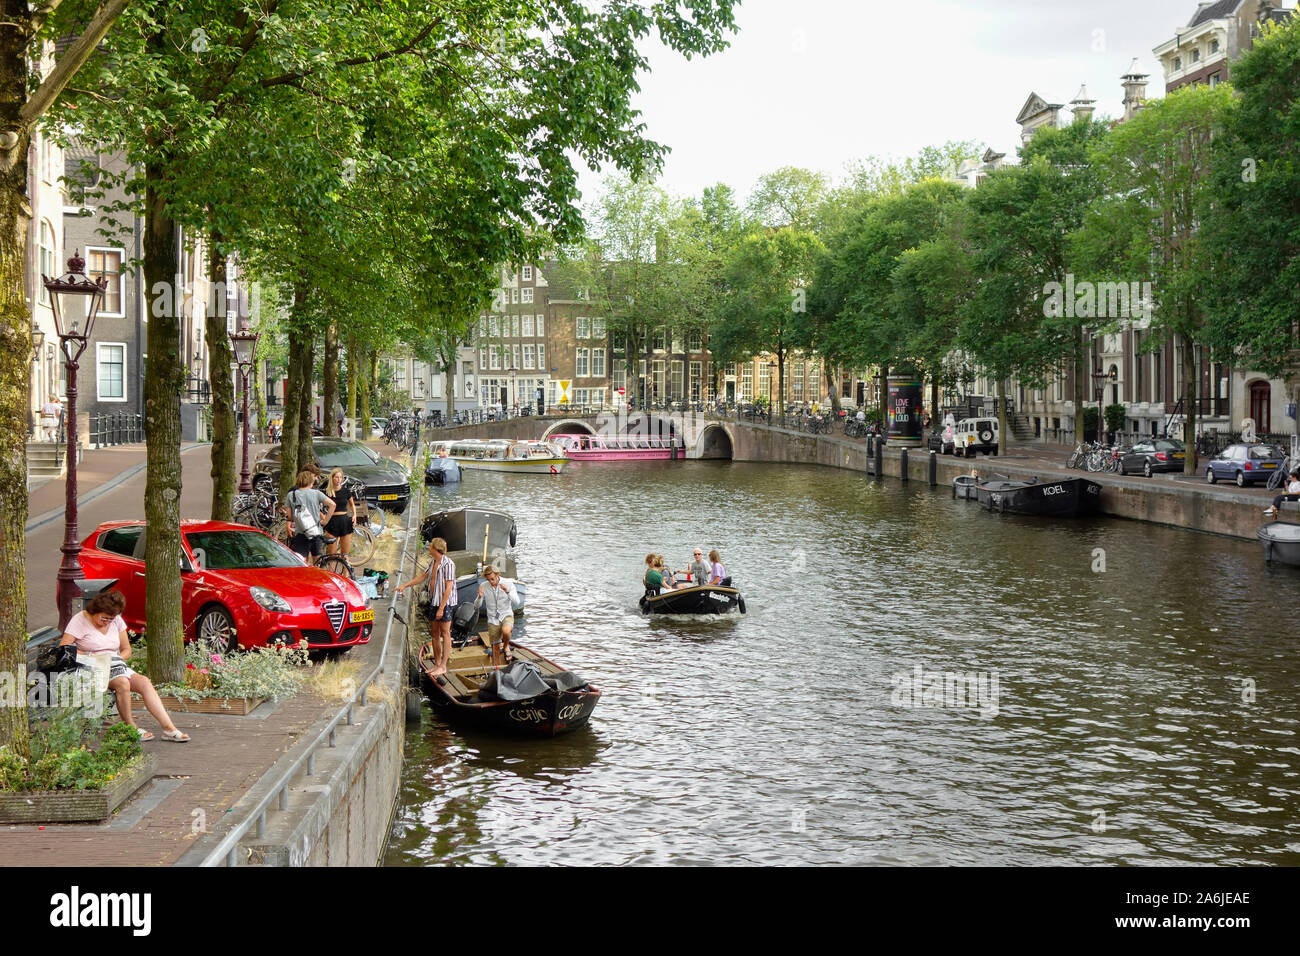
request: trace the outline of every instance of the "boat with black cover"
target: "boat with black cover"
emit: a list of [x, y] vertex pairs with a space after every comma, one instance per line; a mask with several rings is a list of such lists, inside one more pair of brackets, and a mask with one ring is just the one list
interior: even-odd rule
[[452, 621], [453, 647], [446, 674], [434, 676], [431, 659], [423, 654], [418, 663], [421, 685], [432, 706], [448, 721], [481, 730], [528, 737], [553, 737], [586, 726], [601, 696], [601, 691], [579, 676], [568, 671], [527, 647], [511, 641], [512, 662], [504, 662], [494, 657], [486, 631], [479, 631], [480, 612], [470, 603], [458, 605]]
[[464, 507], [436, 512], [427, 516], [421, 523], [421, 540], [426, 543], [436, 536], [446, 540], [449, 551], [482, 551], [485, 547], [490, 551], [499, 551], [515, 546], [517, 539], [517, 527], [513, 517], [503, 512], [473, 507]]
[[715, 615], [737, 612], [744, 614], [747, 610], [743, 596], [739, 590], [731, 586], [731, 578], [724, 578], [720, 584], [681, 587], [664, 590], [656, 594], [648, 592], [640, 599], [639, 606], [644, 614]]
[[1263, 545], [1266, 562], [1277, 562], [1300, 567], [1300, 524], [1279, 521], [1266, 524], [1258, 529], [1257, 536]]
[[1044, 481], [1036, 477], [1026, 480], [1015, 480], [1002, 476], [993, 476], [975, 483], [975, 499], [990, 510], [1042, 517], [1084, 517], [1094, 515], [1100, 511], [1101, 497], [1101, 484], [1085, 478], [1066, 478]]

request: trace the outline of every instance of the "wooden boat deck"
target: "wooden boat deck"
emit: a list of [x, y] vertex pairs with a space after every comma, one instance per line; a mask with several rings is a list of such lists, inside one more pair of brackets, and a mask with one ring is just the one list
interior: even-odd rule
[[[446, 682], [445, 688], [451, 696], [464, 699], [475, 695], [493, 670], [501, 669], [499, 665], [494, 667], [491, 660], [487, 631], [479, 632], [477, 640], [468, 643], [462, 647], [453, 647], [447, 673], [442, 676]], [[537, 665], [545, 675], [550, 676], [564, 672], [562, 668], [532, 651], [512, 641], [511, 648], [515, 659], [529, 661]], [[420, 661], [421, 668], [427, 675], [431, 667], [429, 659], [423, 657]]]

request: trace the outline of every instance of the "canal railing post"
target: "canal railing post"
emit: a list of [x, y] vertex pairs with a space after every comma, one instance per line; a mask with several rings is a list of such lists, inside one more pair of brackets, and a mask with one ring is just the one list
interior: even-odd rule
[[909, 450], [905, 447], [900, 450], [900, 480], [904, 482], [909, 481]]
[[933, 450], [929, 451], [928, 474], [929, 487], [937, 487], [937, 452]]
[[878, 477], [883, 477], [883, 445], [882, 436], [875, 436], [874, 451], [874, 474]]

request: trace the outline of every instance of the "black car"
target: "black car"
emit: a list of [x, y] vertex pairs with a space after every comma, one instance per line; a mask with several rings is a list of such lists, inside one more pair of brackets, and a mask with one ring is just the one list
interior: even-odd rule
[[[399, 513], [406, 509], [410, 495], [409, 474], [406, 467], [395, 461], [380, 456], [367, 446], [359, 442], [328, 438], [313, 438], [312, 443], [317, 465], [325, 477], [335, 467], [341, 467], [346, 477], [363, 483], [366, 487], [365, 499], [368, 505]], [[282, 446], [276, 445], [254, 464], [254, 483], [278, 486]]]
[[1160, 438], [1152, 438], [1135, 445], [1122, 456], [1120, 464], [1120, 474], [1141, 473], [1147, 477], [1159, 472], [1183, 472], [1186, 458], [1186, 449], [1182, 442], [1174, 439]]

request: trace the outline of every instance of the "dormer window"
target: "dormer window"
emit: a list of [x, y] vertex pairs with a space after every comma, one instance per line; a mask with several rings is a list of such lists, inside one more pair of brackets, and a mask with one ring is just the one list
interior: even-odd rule
[[1192, 62], [1194, 63], [1199, 62], [1200, 58], [1200, 53], [1199, 49], [1194, 49], [1192, 52]]
[[1183, 65], [1181, 57], [1174, 57], [1174, 70], [1181, 70]]
[[1220, 49], [1220, 41], [1217, 39], [1215, 39], [1210, 42], [1210, 54], [1217, 54]]

